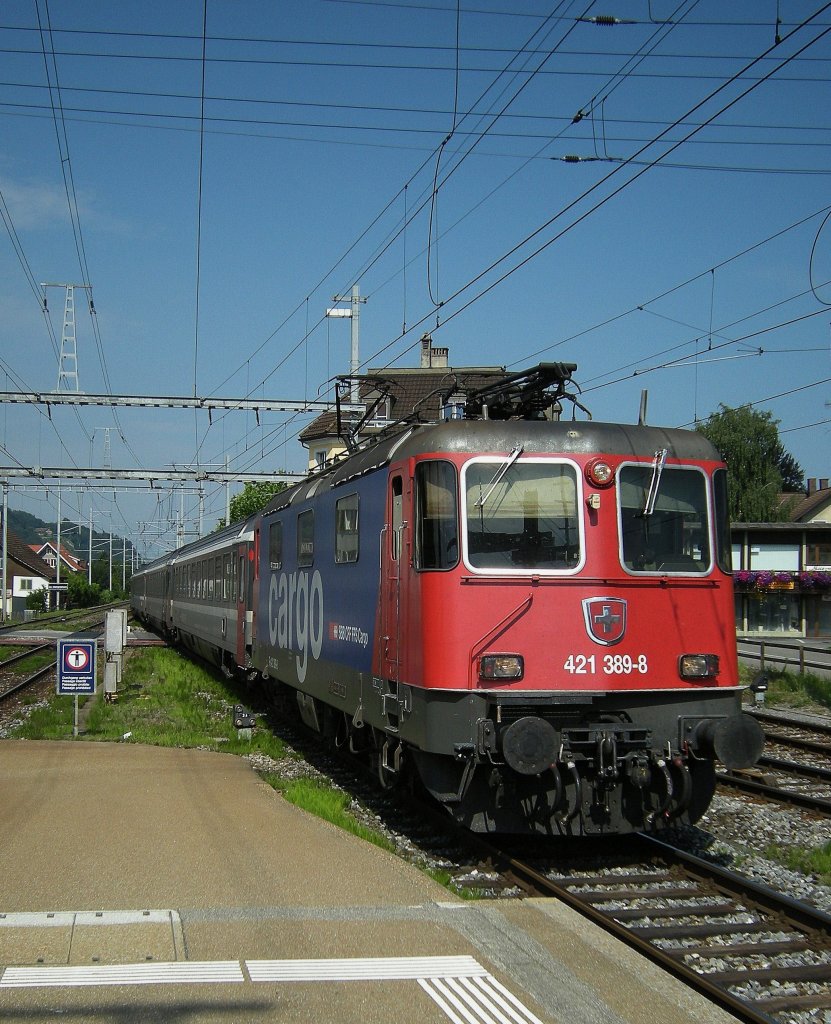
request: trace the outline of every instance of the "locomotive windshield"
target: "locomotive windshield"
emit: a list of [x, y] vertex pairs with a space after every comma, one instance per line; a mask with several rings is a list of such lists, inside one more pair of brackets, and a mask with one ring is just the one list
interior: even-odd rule
[[577, 479], [575, 466], [544, 460], [522, 460], [514, 456], [506, 460], [475, 460], [466, 465], [464, 472], [466, 543], [467, 560], [472, 568], [492, 571], [569, 570], [580, 563], [581, 541], [577, 502]]
[[709, 519], [705, 476], [699, 470], [665, 466], [657, 473], [654, 464], [622, 466], [619, 477], [619, 488], [622, 558], [625, 568], [633, 572], [702, 574], [709, 571], [711, 562]]

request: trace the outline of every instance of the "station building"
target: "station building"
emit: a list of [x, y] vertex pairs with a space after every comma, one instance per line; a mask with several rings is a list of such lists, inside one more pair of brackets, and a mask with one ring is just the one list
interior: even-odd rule
[[831, 638], [831, 490], [828, 479], [809, 479], [805, 494], [782, 494], [780, 501], [788, 519], [773, 523], [733, 523], [732, 528], [733, 564], [737, 632], [741, 635]]

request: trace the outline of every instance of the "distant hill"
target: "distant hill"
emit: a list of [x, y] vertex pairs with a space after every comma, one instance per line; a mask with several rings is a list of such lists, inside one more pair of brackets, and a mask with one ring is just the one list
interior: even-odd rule
[[23, 511], [9, 509], [9, 527], [25, 544], [42, 543], [56, 537], [55, 526], [51, 526], [35, 516]]
[[[48, 523], [29, 513], [21, 510], [9, 509], [9, 529], [19, 537], [26, 544], [42, 544], [48, 541], [57, 542], [56, 522]], [[62, 523], [61, 546], [85, 561], [89, 548], [89, 531], [87, 526], [63, 519]], [[109, 539], [109, 534], [93, 529], [93, 544], [100, 553], [99, 543]], [[113, 535], [113, 546], [120, 559], [123, 543], [122, 538]], [[132, 543], [127, 539], [127, 551], [132, 552]]]

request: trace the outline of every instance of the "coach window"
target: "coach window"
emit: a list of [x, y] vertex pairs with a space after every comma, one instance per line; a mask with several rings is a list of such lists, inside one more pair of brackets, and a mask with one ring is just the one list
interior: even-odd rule
[[457, 565], [459, 556], [458, 523], [458, 497], [456, 471], [451, 463], [443, 461], [428, 461], [417, 464], [415, 479], [415, 564], [418, 569], [445, 570]]
[[668, 573], [701, 574], [708, 572], [711, 564], [710, 537], [706, 482], [704, 474], [698, 469], [662, 466], [657, 460], [653, 463], [624, 465], [620, 470], [619, 489], [622, 554], [624, 567], [632, 572], [660, 574]]
[[310, 509], [298, 514], [297, 521], [297, 562], [299, 567], [312, 566], [314, 559], [314, 511]]
[[336, 522], [335, 555], [336, 563], [353, 563], [357, 561], [359, 548], [358, 525], [359, 500], [357, 494], [352, 494], [340, 499], [336, 503]]
[[269, 564], [271, 572], [282, 568], [283, 526], [281, 521], [271, 522], [269, 529]]
[[231, 581], [231, 557], [228, 553], [223, 556], [223, 582], [222, 599], [227, 602], [230, 598], [232, 594]]

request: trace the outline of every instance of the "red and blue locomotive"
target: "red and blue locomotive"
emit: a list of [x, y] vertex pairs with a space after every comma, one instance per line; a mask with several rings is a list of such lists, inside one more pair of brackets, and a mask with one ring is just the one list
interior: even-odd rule
[[[404, 426], [276, 497], [264, 511], [214, 544], [207, 559], [216, 578], [226, 542], [231, 562], [226, 616], [216, 615], [224, 580], [193, 586], [180, 580], [184, 563], [198, 564], [211, 539], [191, 545], [134, 576], [134, 605], [143, 616], [208, 656], [292, 689], [305, 722], [339, 745], [372, 758], [384, 786], [413, 776], [458, 820], [474, 831], [578, 835], [617, 834], [698, 820], [710, 802], [715, 784], [714, 759], [734, 768], [753, 764], [762, 749], [761, 729], [740, 710], [724, 465], [708, 441], [695, 431], [544, 418], [538, 389], [523, 418], [522, 388], [469, 397], [463, 418]], [[573, 367], [557, 367], [554, 397], [560, 395]], [[153, 616], [142, 590], [164, 591]]]

